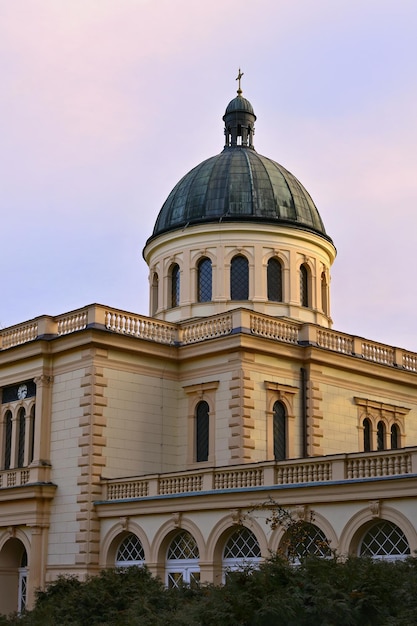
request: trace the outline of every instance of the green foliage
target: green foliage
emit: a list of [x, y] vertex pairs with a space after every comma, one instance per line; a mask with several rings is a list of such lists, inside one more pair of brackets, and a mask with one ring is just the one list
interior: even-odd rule
[[283, 556], [275, 555], [256, 570], [245, 569], [230, 573], [224, 586], [204, 585], [197, 589], [185, 587], [169, 591], [144, 568], [133, 568], [106, 570], [82, 583], [75, 578], [60, 578], [37, 596], [36, 608], [19, 617], [0, 618], [0, 626], [106, 626], [262, 626], [274, 626], [281, 623], [290, 626], [406, 626], [417, 623], [417, 560], [412, 558], [401, 562], [374, 561], [364, 558], [349, 558], [345, 562], [336, 558], [324, 559], [308, 556], [295, 568]]

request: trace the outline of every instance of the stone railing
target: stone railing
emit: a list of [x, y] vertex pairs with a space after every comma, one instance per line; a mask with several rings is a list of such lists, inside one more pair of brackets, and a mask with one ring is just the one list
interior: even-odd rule
[[203, 469], [196, 471], [144, 476], [127, 479], [103, 479], [103, 500], [122, 500], [155, 496], [209, 492], [281, 485], [321, 484], [338, 481], [417, 474], [417, 447], [400, 450], [369, 453], [359, 453], [276, 462], [270, 461], [264, 463], [241, 465], [235, 467]]
[[0, 489], [7, 488], [24, 486], [29, 484], [40, 483], [45, 483], [50, 481], [50, 473], [51, 469], [49, 465], [40, 465], [38, 466], [31, 466], [23, 468], [15, 468], [0, 471]]
[[268, 339], [273, 341], [305, 346], [309, 345], [391, 367], [401, 368], [411, 372], [417, 372], [417, 354], [393, 347], [317, 326], [312, 324], [303, 324], [256, 313], [246, 309], [237, 309], [225, 314], [179, 323], [171, 323], [94, 304], [56, 317], [44, 316], [0, 331], [0, 351], [29, 342], [39, 338], [53, 338], [84, 330], [88, 328], [99, 328], [115, 333], [168, 345], [186, 345], [209, 340], [237, 332], [242, 332]]

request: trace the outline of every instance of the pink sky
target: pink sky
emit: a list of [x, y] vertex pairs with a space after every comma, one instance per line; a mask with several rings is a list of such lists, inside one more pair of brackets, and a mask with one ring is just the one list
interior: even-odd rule
[[231, 0], [204, 2], [181, 0], [0, 0], [0, 63], [2, 82], [0, 105], [0, 184], [2, 292], [0, 322], [2, 328], [44, 314], [54, 315], [95, 302], [144, 314], [148, 313], [148, 278], [141, 252], [161, 206], [174, 184], [193, 166], [223, 149], [223, 111], [236, 92], [237, 67], [244, 71], [242, 86], [257, 115], [255, 148], [285, 166], [300, 179], [312, 195], [338, 251], [331, 280], [333, 328], [417, 351], [415, 324], [417, 293], [415, 288], [417, 224], [417, 3], [413, 0], [258, 0], [254, 3]]

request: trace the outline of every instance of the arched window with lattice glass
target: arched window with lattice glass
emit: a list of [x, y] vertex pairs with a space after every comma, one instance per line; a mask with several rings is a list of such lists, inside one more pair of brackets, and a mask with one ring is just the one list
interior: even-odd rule
[[404, 559], [410, 555], [410, 547], [407, 539], [403, 531], [395, 524], [391, 522], [382, 520], [374, 524], [367, 530], [359, 546], [359, 555], [371, 557], [375, 559], [392, 560], [400, 560]]
[[212, 264], [210, 259], [204, 256], [199, 262], [197, 267], [198, 297], [198, 302], [208, 302], [212, 300]]
[[311, 298], [309, 280], [309, 271], [307, 266], [304, 264], [301, 265], [299, 274], [300, 278], [300, 302], [301, 306], [305, 307], [309, 307]]
[[175, 535], [170, 544], [167, 551], [166, 568], [166, 584], [168, 588], [177, 588], [183, 585], [198, 586], [200, 578], [199, 557], [199, 552], [197, 544], [193, 536], [187, 531], [183, 530]]
[[230, 274], [231, 300], [248, 300], [249, 296], [249, 264], [247, 258], [242, 255], [237, 255], [231, 260]]
[[276, 258], [272, 258], [268, 260], [267, 271], [267, 296], [269, 301], [282, 302], [282, 266], [280, 261]]
[[225, 545], [223, 553], [223, 566], [224, 580], [228, 572], [250, 567], [257, 568], [261, 560], [261, 550], [257, 539], [253, 532], [247, 528], [243, 527], [236, 530], [230, 535]]
[[400, 446], [400, 432], [399, 428], [397, 424], [393, 424], [391, 427], [390, 440], [391, 438], [391, 449], [398, 449]]
[[144, 563], [145, 557], [142, 544], [138, 537], [134, 534], [130, 532], [121, 542], [117, 550], [115, 564], [116, 567], [142, 566]]
[[323, 531], [313, 523], [299, 520], [293, 523], [287, 531], [284, 540], [284, 546], [289, 560], [294, 563], [298, 563], [303, 559], [309, 556], [328, 558], [331, 556], [331, 550], [327, 539]]
[[372, 449], [372, 434], [371, 423], [369, 419], [366, 417], [363, 421], [363, 448], [365, 452], [370, 452]]
[[180, 300], [180, 269], [178, 264], [174, 263], [171, 267], [169, 272], [170, 284], [170, 307], [173, 308], [179, 306]]
[[287, 420], [285, 407], [282, 402], [278, 401], [274, 403], [273, 412], [273, 439], [274, 459], [278, 461], [285, 460], [287, 455], [287, 446], [286, 442], [287, 434]]
[[202, 401], [197, 404], [195, 414], [195, 431], [196, 461], [199, 462], [208, 461], [209, 452], [209, 406], [206, 401]]
[[377, 450], [385, 450], [386, 448], [386, 442], [385, 444], [386, 436], [386, 427], [384, 422], [383, 421], [379, 421], [377, 425]]

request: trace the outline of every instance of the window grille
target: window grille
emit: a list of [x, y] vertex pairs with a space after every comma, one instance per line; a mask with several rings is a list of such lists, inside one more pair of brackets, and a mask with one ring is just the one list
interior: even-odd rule
[[143, 547], [138, 537], [134, 534], [130, 534], [125, 537], [119, 546], [116, 557], [116, 566], [117, 566], [142, 565], [145, 558]]
[[208, 302], [212, 300], [212, 265], [211, 260], [207, 258], [200, 259], [198, 266], [198, 302]]
[[327, 558], [331, 557], [331, 551], [328, 540], [322, 530], [314, 524], [307, 522], [295, 523], [294, 527], [289, 532], [287, 554], [292, 561], [297, 562], [308, 556], [313, 556]]
[[224, 559], [249, 559], [262, 557], [259, 544], [253, 532], [246, 528], [242, 528], [234, 532], [228, 540], [225, 546], [224, 553]]
[[209, 453], [209, 406], [207, 402], [201, 400], [196, 407], [196, 461], [198, 462], [207, 461]]
[[280, 402], [275, 402], [273, 409], [273, 435], [274, 457], [277, 461], [285, 460], [286, 456], [286, 413], [284, 405]]
[[360, 550], [360, 556], [368, 556], [373, 558], [393, 560], [405, 558], [410, 555], [410, 547], [403, 531], [393, 523], [386, 521], [381, 521], [372, 526], [365, 535], [361, 543]]
[[279, 260], [275, 258], [271, 258], [268, 262], [267, 269], [267, 282], [268, 300], [271, 301], [282, 302], [282, 268], [281, 264]]
[[231, 300], [248, 300], [249, 296], [249, 267], [248, 260], [243, 255], [237, 255], [232, 259], [231, 264], [230, 280], [231, 282]]
[[199, 559], [199, 551], [195, 540], [189, 532], [184, 531], [177, 534], [172, 541], [169, 547], [167, 555], [167, 560], [176, 559], [174, 560], [183, 559]]
[[309, 302], [310, 298], [309, 289], [308, 279], [309, 277], [307, 268], [305, 265], [301, 265], [300, 270], [300, 302], [302, 306], [307, 307], [309, 306]]

